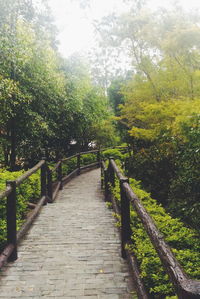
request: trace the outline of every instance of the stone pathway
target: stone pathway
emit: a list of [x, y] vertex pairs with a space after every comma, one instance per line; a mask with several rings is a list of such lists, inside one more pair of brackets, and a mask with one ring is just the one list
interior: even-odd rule
[[120, 256], [120, 244], [118, 232], [115, 226], [115, 222], [112, 215], [112, 211], [107, 208], [100, 190], [100, 170], [93, 170], [77, 177], [67, 184], [55, 202], [43, 207], [42, 211], [24, 240], [19, 247], [19, 258], [15, 263], [9, 264], [0, 273], [0, 299], [5, 298], [58, 298], [79, 299], [83, 298], [94, 299], [116, 299], [137, 298], [137, 295], [131, 294], [132, 286], [127, 265]]

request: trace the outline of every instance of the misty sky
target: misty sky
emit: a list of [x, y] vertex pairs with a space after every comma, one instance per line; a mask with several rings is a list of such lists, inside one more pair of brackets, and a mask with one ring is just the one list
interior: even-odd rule
[[[87, 9], [81, 9], [77, 1], [67, 0], [48, 0], [49, 4], [51, 8], [55, 21], [57, 27], [59, 31], [58, 39], [60, 43], [59, 49], [61, 53], [64, 57], [68, 57], [70, 55], [74, 52], [83, 52], [89, 50], [94, 44], [95, 37], [93, 28], [92, 23], [94, 19], [100, 19], [109, 13], [113, 12], [118, 13], [122, 12], [126, 10], [126, 6], [124, 5], [122, 0], [91, 0], [91, 7]], [[200, 9], [200, 0], [180, 0], [181, 5], [186, 9], [190, 9], [195, 7]], [[167, 7], [174, 1], [166, 0], [149, 0], [150, 5], [153, 9], [162, 5], [163, 6]]]

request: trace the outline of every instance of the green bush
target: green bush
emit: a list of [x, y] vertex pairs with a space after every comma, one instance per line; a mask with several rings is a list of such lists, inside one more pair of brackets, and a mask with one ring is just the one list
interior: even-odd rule
[[[71, 159], [63, 162], [62, 167], [63, 175], [67, 175], [71, 173], [71, 172], [77, 168], [77, 158], [75, 157]], [[97, 161], [97, 154], [95, 153], [93, 154], [86, 154], [81, 156], [80, 161], [80, 165], [83, 166], [90, 164], [91, 164]]]
[[165, 143], [158, 146], [152, 146], [148, 148], [142, 148], [129, 158], [126, 164], [126, 169], [129, 176], [138, 179], [136, 180], [141, 180], [143, 188], [151, 193], [153, 198], [156, 198], [159, 202], [163, 204], [164, 206], [168, 204], [168, 194], [170, 186], [171, 179], [173, 178], [174, 170], [174, 154], [169, 145]]
[[[191, 278], [200, 279], [200, 243], [199, 236], [195, 230], [187, 228], [179, 219], [172, 218], [155, 200], [150, 197], [150, 194], [141, 189], [140, 183], [134, 179], [130, 179], [130, 184], [134, 192], [140, 199], [144, 206], [155, 222], [158, 228], [161, 232], [185, 271]], [[172, 286], [156, 252], [135, 211], [131, 210], [132, 239], [133, 245], [131, 245], [131, 249], [137, 258], [140, 265], [141, 275], [148, 290], [153, 298], [169, 298], [174, 295], [174, 292]], [[120, 201], [119, 184], [116, 180], [116, 185], [113, 191], [114, 196]]]
[[187, 141], [183, 144], [177, 145], [176, 158], [176, 166], [172, 180], [170, 185], [169, 192], [168, 196], [169, 200], [168, 206], [170, 211], [172, 211], [174, 215], [181, 218], [190, 225], [199, 230], [200, 224], [200, 216], [199, 218], [200, 210], [200, 168], [200, 116], [198, 116], [196, 120], [194, 120], [193, 126], [183, 125], [182, 129], [184, 133], [185, 137]]
[[63, 176], [70, 174], [71, 172], [77, 168], [77, 158], [75, 157], [71, 159], [63, 162], [62, 167]]
[[175, 217], [179, 218], [190, 226], [196, 229], [199, 229], [200, 223], [200, 219], [199, 215], [200, 211], [200, 203], [199, 199], [200, 195], [200, 121], [200, 115], [191, 115], [190, 122], [185, 122], [179, 123], [179, 129], [181, 132], [181, 138], [177, 138], [177, 136], [171, 136], [164, 134], [151, 144], [143, 148], [137, 148], [133, 156], [126, 163], [128, 175], [142, 181], [142, 185], [144, 189], [151, 193], [152, 197], [158, 201]]
[[114, 158], [112, 159], [116, 159], [123, 160], [124, 159], [124, 155], [119, 151], [121, 150], [115, 149], [110, 149], [103, 151], [102, 155], [104, 157], [102, 158], [108, 159], [110, 157]]
[[97, 153], [93, 153], [89, 154], [86, 154], [82, 155], [80, 160], [81, 164], [81, 166], [87, 165], [90, 164], [97, 162]]
[[[40, 197], [40, 175], [39, 170], [38, 172], [34, 174], [27, 179], [18, 187], [17, 188], [17, 228], [19, 229], [25, 218], [27, 211], [27, 204], [29, 201], [33, 202]], [[0, 243], [2, 243], [6, 238], [6, 197], [2, 199], [0, 199]], [[6, 181], [9, 180], [15, 180], [24, 173], [24, 171], [10, 172], [5, 170], [1, 170], [0, 177], [0, 192], [5, 190], [6, 186]]]

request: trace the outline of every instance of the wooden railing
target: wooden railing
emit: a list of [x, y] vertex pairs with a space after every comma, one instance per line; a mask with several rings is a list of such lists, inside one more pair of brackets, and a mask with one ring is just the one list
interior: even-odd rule
[[[136, 285], [139, 298], [150, 298], [144, 287], [140, 277], [139, 269], [137, 267], [137, 262], [126, 245], [131, 245], [131, 236], [132, 232], [131, 229], [130, 210], [131, 206], [135, 210], [143, 225], [162, 263], [164, 268], [168, 274], [173, 285], [178, 298], [185, 299], [195, 299], [200, 298], [200, 281], [191, 279], [187, 276], [172, 252], [170, 248], [166, 243], [162, 235], [159, 231], [154, 222], [143, 206], [140, 200], [134, 193], [129, 184], [128, 178], [124, 177], [118, 168], [114, 160], [110, 157], [108, 168], [102, 160], [101, 165], [101, 172], [104, 179], [105, 199], [108, 201], [112, 201], [115, 211], [121, 215], [121, 240], [122, 258], [128, 258], [130, 264], [132, 268], [132, 271]], [[112, 195], [111, 188], [115, 186], [115, 181], [116, 177], [119, 181], [120, 185], [120, 206], [116, 199]]]
[[[57, 162], [53, 168], [50, 168], [47, 163], [45, 158], [41, 160], [38, 164], [31, 169], [15, 180], [11, 181], [7, 181], [5, 191], [0, 193], [0, 199], [7, 198], [6, 205], [6, 214], [7, 236], [7, 240], [6, 245], [3, 251], [0, 255], [0, 269], [7, 261], [13, 261], [17, 259], [17, 245], [28, 230], [36, 217], [39, 213], [43, 205], [45, 205], [48, 203], [53, 203], [57, 195], [59, 190], [71, 179], [85, 170], [100, 166], [100, 153], [99, 149], [94, 151], [82, 152], [61, 160]], [[17, 196], [16, 188], [22, 184], [28, 178], [39, 170], [40, 170], [40, 198], [35, 206], [33, 211], [22, 226], [20, 230], [17, 232], [16, 216], [17, 212], [16, 210]], [[85, 165], [81, 165], [81, 157], [87, 154], [96, 154], [95, 162], [91, 164]], [[76, 165], [72, 172], [68, 174], [63, 171], [63, 165], [74, 158], [76, 159]]]

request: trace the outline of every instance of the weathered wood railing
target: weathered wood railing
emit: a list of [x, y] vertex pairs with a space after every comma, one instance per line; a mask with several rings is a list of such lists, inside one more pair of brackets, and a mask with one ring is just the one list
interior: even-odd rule
[[[82, 152], [59, 161], [56, 164], [53, 168], [49, 167], [45, 159], [41, 160], [38, 164], [18, 178], [13, 181], [7, 181], [6, 190], [0, 193], [0, 199], [7, 198], [6, 205], [6, 214], [7, 236], [7, 244], [4, 249], [2, 253], [0, 253], [0, 268], [8, 261], [13, 261], [17, 259], [17, 245], [28, 230], [36, 217], [39, 213], [43, 205], [45, 205], [48, 203], [53, 203], [57, 195], [59, 190], [71, 179], [85, 170], [100, 166], [100, 150], [93, 150], [95, 151]], [[17, 232], [16, 216], [17, 212], [16, 210], [17, 196], [16, 188], [22, 184], [28, 177], [40, 170], [40, 191], [41, 195], [33, 211], [22, 226], [20, 230]], [[75, 168], [71, 173], [67, 174], [63, 171], [63, 164], [69, 161], [75, 157], [77, 162]], [[87, 154], [96, 154], [95, 162], [91, 164], [85, 165], [81, 165], [81, 157]]]
[[[120, 171], [112, 158], [109, 158], [109, 165], [107, 168], [103, 160], [101, 163], [101, 172], [104, 179], [105, 199], [109, 201], [111, 200], [114, 208], [117, 213], [121, 214], [121, 238], [122, 258], [128, 258], [129, 263], [132, 267], [135, 282], [137, 285], [137, 289], [139, 298], [150, 298], [143, 285], [139, 273], [135, 259], [128, 249], [126, 245], [130, 245], [131, 241], [131, 233], [130, 210], [131, 206], [135, 210], [143, 225], [162, 263], [164, 268], [168, 274], [173, 285], [178, 298], [185, 299], [195, 299], [200, 298], [200, 281], [191, 279], [187, 276], [172, 252], [170, 248], [166, 243], [162, 235], [159, 231], [154, 222], [147, 212], [138, 198], [134, 193], [128, 182], [128, 178], [124, 177]], [[120, 181], [120, 206], [112, 195], [111, 192], [111, 187], [115, 187], [115, 177]]]

